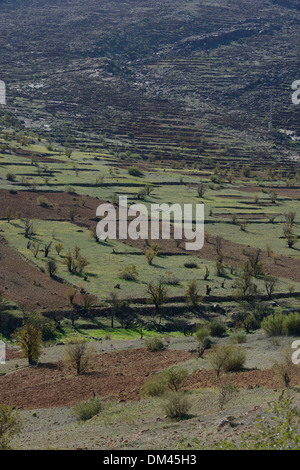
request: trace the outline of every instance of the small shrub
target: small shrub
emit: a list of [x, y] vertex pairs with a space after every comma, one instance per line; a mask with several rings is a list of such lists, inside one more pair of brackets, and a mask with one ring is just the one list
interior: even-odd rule
[[5, 404], [0, 404], [0, 450], [9, 450], [10, 446], [9, 444], [11, 439], [20, 432], [21, 428], [21, 422], [17, 411], [12, 408], [14, 407], [3, 405]]
[[198, 264], [195, 262], [186, 262], [185, 264], [184, 262], [184, 267], [189, 269], [193, 269], [198, 268]]
[[191, 407], [191, 404], [187, 396], [182, 392], [170, 392], [166, 397], [163, 403], [163, 409], [165, 413], [168, 417], [173, 419], [180, 418], [187, 416], [189, 411]]
[[71, 194], [76, 194], [74, 187], [73, 187], [69, 185], [65, 187], [64, 190], [66, 193]]
[[226, 327], [223, 323], [216, 321], [211, 321], [208, 326], [211, 336], [215, 337], [219, 337], [225, 334], [226, 332]]
[[152, 244], [151, 246], [146, 248], [144, 251], [145, 256], [149, 265], [152, 265], [152, 263], [155, 258], [158, 254], [159, 252], [159, 248], [157, 244]]
[[209, 337], [210, 333], [208, 328], [202, 327], [197, 330], [195, 334], [197, 342], [198, 342], [198, 353], [199, 357], [203, 356], [205, 350], [211, 348], [212, 342], [210, 338]]
[[128, 170], [128, 174], [135, 177], [140, 177], [144, 176], [142, 172], [142, 171], [135, 167], [130, 167]]
[[291, 380], [292, 374], [297, 370], [295, 364], [293, 363], [291, 354], [290, 347], [286, 347], [286, 348], [281, 350], [280, 358], [279, 362], [275, 361], [274, 367], [276, 375], [279, 381], [287, 388], [289, 388]]
[[287, 335], [292, 336], [299, 336], [300, 334], [300, 314], [298, 313], [291, 313], [285, 317], [284, 322], [284, 327]]
[[270, 315], [263, 320], [261, 325], [265, 332], [268, 336], [281, 336], [285, 334], [285, 329], [284, 325], [285, 319], [284, 315], [280, 313], [275, 313]]
[[239, 388], [236, 386], [226, 382], [221, 384], [219, 387], [219, 394], [218, 396], [219, 408], [221, 412], [227, 404], [236, 397], [239, 392]]
[[146, 347], [149, 351], [154, 352], [159, 351], [165, 349], [165, 347], [163, 341], [158, 337], [153, 337], [145, 339], [145, 343]]
[[120, 278], [125, 280], [132, 281], [137, 281], [138, 277], [138, 273], [137, 269], [135, 265], [131, 265], [124, 268], [122, 272], [120, 274]]
[[55, 249], [58, 255], [60, 255], [60, 254], [64, 248], [63, 244], [62, 243], [58, 243], [55, 245]]
[[217, 347], [214, 352], [210, 356], [210, 363], [213, 369], [216, 371], [217, 377], [219, 377], [221, 371], [228, 372], [240, 371], [243, 367], [246, 360], [246, 353], [244, 349], [235, 345], [222, 345]]
[[166, 384], [165, 380], [161, 377], [157, 377], [159, 378], [154, 378], [147, 381], [145, 383], [142, 390], [142, 395], [148, 396], [151, 397], [155, 397], [162, 396], [166, 391]]
[[37, 202], [39, 206], [44, 208], [48, 208], [52, 207], [52, 206], [51, 202], [50, 204], [47, 198], [42, 196], [37, 198]]
[[11, 182], [14, 182], [16, 179], [16, 175], [10, 172], [9, 171], [6, 175], [6, 179]]
[[180, 284], [180, 282], [178, 278], [171, 272], [168, 271], [165, 275], [161, 277], [161, 282], [162, 284], [175, 286]]
[[13, 211], [11, 207], [9, 207], [11, 206], [7, 207], [6, 212], [6, 218], [8, 222], [9, 224], [10, 222], [13, 218]]
[[186, 380], [188, 376], [188, 373], [186, 369], [172, 367], [166, 371], [164, 375], [166, 382], [167, 385], [170, 389], [172, 391], [178, 392]]
[[238, 332], [233, 333], [230, 337], [231, 342], [235, 344], [239, 344], [246, 343], [247, 341], [247, 337], [246, 333], [242, 331], [238, 331]]
[[92, 350], [89, 346], [88, 343], [80, 339], [75, 339], [65, 346], [64, 357], [66, 364], [68, 365], [79, 375], [87, 371], [92, 357]]
[[79, 403], [73, 408], [73, 412], [76, 417], [80, 420], [84, 421], [88, 420], [97, 415], [103, 410], [103, 404], [100, 400], [100, 399], [96, 397], [88, 401]]
[[197, 282], [196, 280], [193, 280], [189, 281], [187, 290], [185, 294], [188, 302], [191, 306], [192, 308], [196, 309], [198, 306], [199, 302], [201, 299], [198, 288]]
[[51, 278], [54, 277], [58, 270], [56, 261], [52, 259], [48, 259], [46, 263], [46, 269], [48, 273]]

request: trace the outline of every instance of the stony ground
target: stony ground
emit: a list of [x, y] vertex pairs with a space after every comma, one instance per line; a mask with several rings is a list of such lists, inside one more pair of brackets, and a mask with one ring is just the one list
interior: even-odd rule
[[[275, 360], [279, 360], [281, 348], [292, 342], [292, 338], [283, 338], [275, 341], [267, 338], [261, 331], [248, 336], [248, 341], [243, 345], [247, 351], [248, 356], [244, 371], [230, 375], [230, 382], [239, 386], [240, 390], [237, 396], [220, 412], [218, 402], [218, 384], [214, 372], [209, 369], [209, 353], [202, 359], [198, 359], [194, 353], [195, 343], [192, 337], [171, 339], [167, 349], [153, 354], [144, 348], [143, 340], [133, 341], [105, 341], [94, 344], [95, 357], [90, 372], [80, 378], [73, 375], [62, 363], [63, 346], [54, 346], [44, 349], [40, 366], [28, 368], [16, 349], [9, 351], [7, 364], [0, 369], [7, 374], [0, 377], [0, 401], [11, 404], [17, 407], [24, 423], [22, 433], [14, 441], [15, 448], [44, 449], [52, 448], [67, 449], [160, 449], [179, 448], [183, 439], [186, 445], [195, 438], [210, 444], [226, 439], [236, 439], [243, 433], [255, 429], [255, 418], [268, 408], [268, 403], [280, 396], [282, 387], [275, 376], [272, 367]], [[141, 398], [140, 391], [145, 380], [175, 364], [185, 367], [190, 374], [184, 388], [192, 404], [189, 419], [174, 421], [166, 418], [163, 408], [163, 398]], [[73, 414], [73, 404], [91, 398], [94, 391], [103, 399], [104, 409], [99, 415], [84, 423], [78, 421]], [[300, 374], [298, 370], [293, 377], [291, 391], [297, 403], [300, 399]], [[228, 338], [217, 339], [216, 343], [229, 342]]]

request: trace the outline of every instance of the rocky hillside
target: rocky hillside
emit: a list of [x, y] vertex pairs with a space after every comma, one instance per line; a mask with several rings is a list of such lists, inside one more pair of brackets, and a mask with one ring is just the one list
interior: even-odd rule
[[299, 109], [291, 101], [291, 86], [293, 81], [299, 78], [299, 29], [300, 21], [299, 0], [142, 0], [1, 0], [0, 5], [0, 78], [8, 83], [7, 109], [24, 121], [27, 127], [38, 127], [63, 143], [70, 134], [76, 141], [89, 134], [89, 141], [101, 139], [116, 148], [122, 145], [133, 147], [142, 156], [152, 153], [164, 158], [173, 158], [184, 147], [187, 159], [193, 160], [201, 153], [219, 152], [233, 156], [282, 155], [297, 153], [297, 144], [280, 133], [280, 129], [290, 130], [299, 134]]

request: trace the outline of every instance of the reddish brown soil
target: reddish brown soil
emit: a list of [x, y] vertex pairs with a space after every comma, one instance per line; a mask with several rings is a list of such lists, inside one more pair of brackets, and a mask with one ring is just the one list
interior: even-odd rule
[[22, 353], [19, 349], [15, 348], [7, 347], [6, 350], [6, 359], [7, 361], [11, 360], [18, 359], [22, 358]]
[[[282, 385], [276, 376], [276, 373], [274, 369], [267, 369], [265, 370], [251, 370], [242, 372], [238, 372], [230, 374], [230, 383], [234, 384], [242, 388], [253, 388], [261, 386], [261, 387], [274, 388], [282, 388]], [[195, 389], [215, 387], [219, 384], [215, 372], [211, 370], [206, 370], [202, 369], [189, 377], [186, 386], [187, 389]], [[300, 368], [298, 368], [292, 375], [291, 385], [300, 385]]]
[[[17, 192], [17, 194], [12, 194], [8, 191], [4, 190], [0, 190], [0, 218], [5, 218], [7, 207], [11, 207], [14, 215], [20, 212], [21, 218], [49, 220], [66, 220], [70, 221], [70, 209], [76, 209], [76, 215], [75, 220], [77, 224], [92, 227], [92, 221], [96, 216], [96, 210], [101, 201], [97, 199], [86, 196], [84, 207], [82, 197], [77, 195], [61, 192], [56, 193], [52, 192], [44, 192], [22, 191]], [[45, 197], [53, 207], [46, 208], [39, 206], [37, 200], [40, 197]]]
[[118, 351], [102, 354], [96, 357], [90, 372], [79, 376], [74, 376], [71, 371], [67, 370], [62, 363], [51, 363], [16, 371], [0, 377], [0, 403], [31, 409], [36, 408], [46, 408], [64, 406], [69, 406], [92, 397], [94, 392], [101, 397], [110, 397], [121, 400], [138, 400], [140, 396], [140, 391], [145, 381], [152, 374], [160, 371], [173, 365], [191, 359], [191, 353], [184, 351], [162, 351], [153, 353], [143, 349], [138, 350]]
[[19, 156], [25, 158], [29, 158], [33, 160], [33, 161], [37, 161], [47, 163], [47, 162], [56, 163], [61, 163], [61, 160], [54, 158], [44, 154], [40, 154], [20, 148], [16, 149], [14, 149], [14, 153]]
[[262, 190], [263, 189], [278, 194], [279, 196], [286, 197], [297, 200], [300, 199], [300, 188], [278, 187], [271, 186], [267, 187], [263, 187], [257, 186], [253, 185], [255, 186], [247, 186], [236, 188], [239, 191], [250, 193], [254, 193], [259, 194]]
[[[249, 219], [253, 220], [264, 219], [269, 220], [267, 219], [274, 216], [274, 214], [268, 213], [236, 213], [235, 211], [234, 215], [236, 216], [237, 220], [242, 219]], [[226, 218], [231, 220], [233, 216], [233, 214], [225, 213], [214, 213], [213, 216], [218, 217]], [[280, 214], [275, 214], [277, 216]]]
[[6, 241], [0, 236], [0, 282], [6, 298], [30, 310], [39, 310], [53, 308], [62, 309], [67, 303], [67, 286], [53, 280], [46, 274], [41, 273], [38, 269], [24, 260], [17, 252], [10, 248]]

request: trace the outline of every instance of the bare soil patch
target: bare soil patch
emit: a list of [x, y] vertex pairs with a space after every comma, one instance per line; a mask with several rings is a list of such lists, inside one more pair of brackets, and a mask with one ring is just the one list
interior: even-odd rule
[[[15, 195], [6, 190], [0, 190], [0, 198], [1, 202], [0, 211], [0, 217], [5, 219], [7, 207], [11, 207], [14, 214], [21, 212], [21, 218], [62, 221], [66, 220], [71, 221], [70, 214], [70, 210], [75, 208], [75, 222], [79, 225], [90, 227], [94, 221], [90, 220], [96, 218], [96, 210], [99, 204], [103, 201], [87, 196], [84, 197], [84, 202], [81, 196], [64, 192], [50, 192], [28, 191], [18, 191]], [[51, 206], [47, 208], [39, 205], [37, 199], [42, 196], [46, 198]]]
[[19, 156], [24, 158], [31, 159], [34, 161], [37, 161], [45, 163], [49, 162], [50, 163], [61, 163], [61, 160], [52, 157], [47, 154], [42, 154], [20, 148], [16, 149], [14, 149], [14, 153]]
[[[282, 385], [276, 376], [276, 373], [274, 369], [267, 369], [263, 370], [249, 370], [230, 374], [230, 383], [234, 384], [241, 388], [251, 389], [257, 387], [275, 388], [282, 389]], [[215, 387], [218, 386], [218, 382], [215, 371], [211, 370], [200, 369], [199, 371], [189, 377], [186, 386], [187, 389], [195, 389]], [[290, 376], [292, 377], [291, 384], [293, 386], [300, 384], [300, 370], [299, 368]]]
[[[239, 213], [235, 212], [234, 214], [224, 213], [214, 213], [215, 218], [216, 217], [220, 217], [230, 219], [232, 219], [233, 215], [237, 217], [237, 219], [241, 219], [260, 220], [267, 219], [272, 216], [274, 216], [274, 214], [268, 213]], [[279, 215], [278, 213], [277, 216]]]
[[286, 187], [282, 187], [270, 186], [266, 187], [264, 186], [263, 188], [259, 186], [242, 186], [244, 187], [235, 188], [239, 191], [250, 193], [260, 193], [263, 189], [277, 194], [280, 196], [289, 198], [297, 200], [300, 199], [300, 188]]
[[169, 350], [152, 353], [144, 349], [136, 349], [127, 351], [116, 351], [96, 356], [90, 372], [79, 376], [75, 376], [67, 370], [62, 362], [42, 364], [10, 373], [0, 378], [0, 403], [29, 409], [65, 406], [71, 406], [78, 402], [92, 398], [94, 392], [101, 397], [108, 397], [124, 401], [140, 399], [140, 391], [145, 381], [149, 376], [173, 365], [189, 360], [192, 356], [190, 352]]
[[6, 298], [30, 310], [61, 309], [67, 305], [67, 286], [55, 281], [35, 267], [24, 260], [16, 251], [12, 249], [4, 239], [0, 236], [0, 281]]
[[22, 352], [17, 348], [11, 347], [7, 347], [6, 350], [6, 359], [7, 361], [11, 360], [20, 359], [22, 358]]

